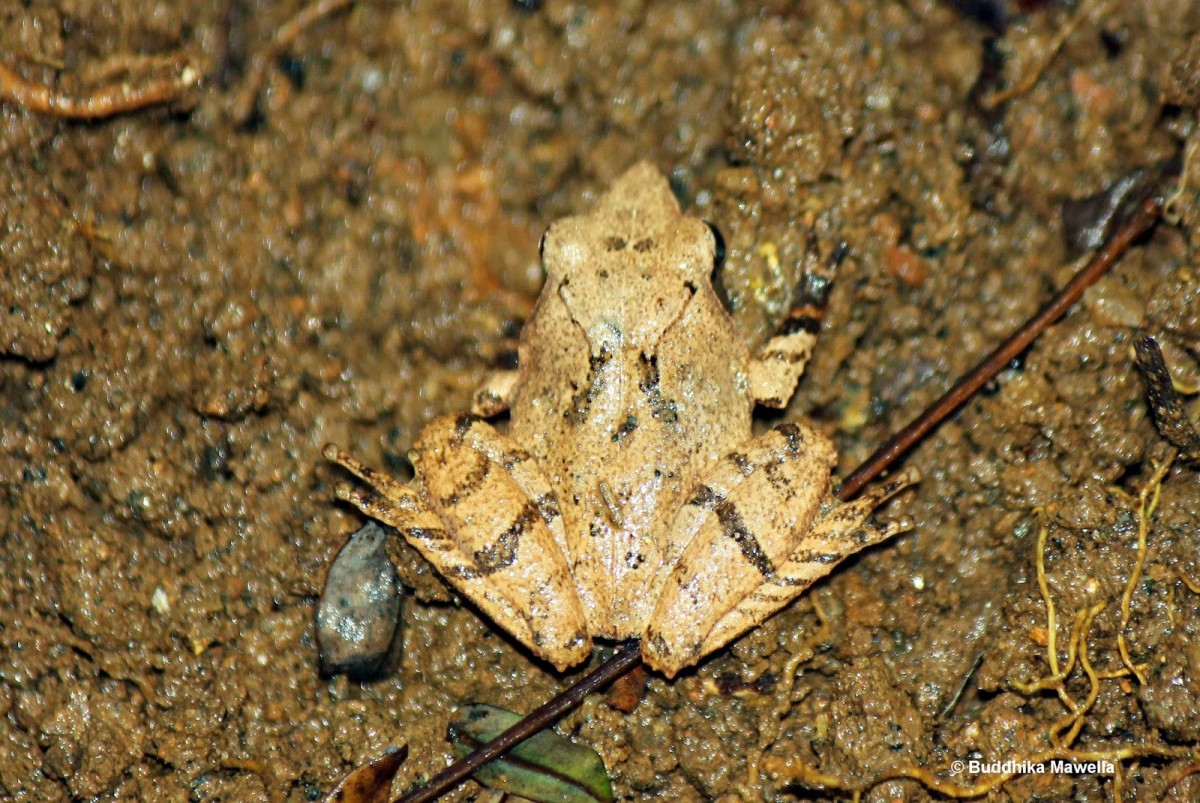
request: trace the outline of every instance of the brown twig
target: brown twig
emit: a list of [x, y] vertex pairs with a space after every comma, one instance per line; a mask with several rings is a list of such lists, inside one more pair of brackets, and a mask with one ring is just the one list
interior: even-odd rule
[[[1084, 269], [1032, 319], [935, 403], [922, 412], [915, 420], [883, 445], [842, 483], [834, 493], [842, 502], [851, 499], [869, 482], [885, 470], [992, 378], [1051, 324], [1060, 318], [1085, 290], [1110, 268], [1123, 253], [1161, 217], [1161, 201], [1153, 199], [1145, 202], [1127, 224], [1119, 230]], [[581, 704], [588, 695], [620, 677], [640, 663], [640, 641], [633, 640], [623, 645], [615, 654], [571, 687], [544, 704], [494, 740], [436, 775], [427, 785], [398, 799], [397, 803], [426, 803], [449, 791], [479, 768], [544, 728], [549, 727]], [[942, 783], [931, 776], [920, 780], [927, 783]]]
[[234, 104], [233, 111], [234, 120], [243, 125], [252, 115], [269, 66], [310, 26], [321, 19], [350, 6], [355, 0], [316, 0], [305, 7], [276, 30], [269, 43], [253, 55], [244, 85]]
[[1009, 338], [911, 423], [890, 439], [857, 469], [846, 478], [837, 492], [839, 499], [851, 498], [972, 396], [1024, 350], [1047, 328], [1063, 316], [1082, 295], [1084, 291], [1110, 269], [1124, 252], [1154, 225], [1163, 212], [1160, 199], [1152, 198], [1145, 201], [1124, 227], [1115, 233], [1096, 255], [1056, 296]]
[[165, 57], [159, 56], [135, 57], [118, 56], [93, 69], [106, 76], [120, 72], [133, 73], [135, 67], [142, 69], [166, 63], [172, 67], [173, 74], [137, 83], [119, 81], [94, 89], [83, 95], [71, 94], [25, 79], [0, 63], [0, 100], [34, 112], [70, 120], [91, 120], [111, 117], [178, 100], [188, 90], [200, 82], [200, 72], [186, 56]]

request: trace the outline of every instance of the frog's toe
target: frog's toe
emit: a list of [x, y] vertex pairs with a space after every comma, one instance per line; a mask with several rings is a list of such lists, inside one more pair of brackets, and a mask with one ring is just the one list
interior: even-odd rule
[[552, 635], [538, 629], [533, 632], [531, 648], [538, 655], [549, 661], [560, 673], [580, 663], [590, 656], [593, 645], [592, 639], [585, 630], [578, 629], [565, 636], [554, 633], [552, 642], [546, 637]]
[[641, 649], [643, 660], [650, 668], [663, 674], [669, 679], [674, 677], [681, 670], [698, 662], [702, 656], [701, 652], [702, 640], [695, 638], [685, 630], [677, 630], [669, 634], [651, 624], [643, 637]]

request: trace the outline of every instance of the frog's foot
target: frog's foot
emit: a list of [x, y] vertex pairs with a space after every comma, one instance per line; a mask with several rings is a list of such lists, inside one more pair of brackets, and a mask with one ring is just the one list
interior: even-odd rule
[[326, 447], [325, 457], [350, 471], [369, 487], [365, 489], [343, 484], [338, 486], [337, 495], [370, 516], [397, 528], [452, 586], [532, 652], [562, 670], [587, 658], [591, 649], [581, 605], [554, 530], [562, 527], [553, 494], [531, 460], [492, 427], [466, 416], [451, 416], [433, 421], [423, 432], [413, 456], [418, 478], [408, 486], [369, 468], [333, 446]]
[[356, 507], [370, 518], [386, 523], [403, 532], [414, 526], [437, 526], [436, 520], [424, 507], [415, 491], [389, 475], [375, 470], [357, 460], [334, 444], [330, 443], [323, 448], [323, 455], [326, 460], [344, 468], [368, 485], [366, 489], [340, 481], [335, 487], [335, 495], [340, 499]]
[[[793, 294], [793, 306], [773, 337], [766, 342], [750, 365], [750, 391], [754, 399], [766, 407], [783, 408], [791, 397], [813, 351], [825, 313], [834, 275], [846, 252], [844, 246], [839, 246], [824, 264], [814, 258], [802, 276]], [[816, 231], [810, 228], [808, 250], [809, 256], [817, 256]]]
[[672, 543], [687, 544], [660, 592], [643, 640], [643, 654], [648, 664], [670, 676], [758, 624], [800, 595], [813, 582], [826, 574], [845, 557], [912, 526], [906, 521], [882, 525], [867, 522], [874, 507], [916, 480], [915, 472], [898, 475], [892, 482], [849, 503], [827, 506], [834, 451], [826, 438], [805, 424], [786, 424], [749, 443], [748, 447], [721, 460], [680, 510], [672, 526]]

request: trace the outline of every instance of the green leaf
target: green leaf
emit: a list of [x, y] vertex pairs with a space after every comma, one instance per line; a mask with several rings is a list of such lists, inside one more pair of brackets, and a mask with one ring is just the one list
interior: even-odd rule
[[[614, 799], [610, 780], [600, 756], [590, 748], [576, 743], [548, 728], [536, 734], [475, 773], [473, 777], [483, 785], [542, 803], [611, 803]], [[458, 757], [464, 757], [522, 719], [521, 715], [491, 705], [475, 703], [460, 707], [449, 726], [448, 735]]]

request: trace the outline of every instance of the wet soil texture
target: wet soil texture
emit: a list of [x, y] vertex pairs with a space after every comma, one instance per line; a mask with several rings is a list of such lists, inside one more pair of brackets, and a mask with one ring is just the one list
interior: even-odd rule
[[[467, 406], [475, 383], [506, 353], [541, 284], [537, 242], [548, 222], [589, 205], [612, 178], [641, 158], [661, 166], [686, 205], [722, 228], [730, 256], [721, 280], [748, 342], [761, 342], [785, 313], [811, 233], [823, 254], [848, 245], [817, 354], [787, 415], [809, 416], [838, 443], [845, 473], [1038, 307], [1074, 270], [1115, 186], [1198, 152], [1200, 6], [1193, 1], [961, 2], [871, 0], [752, 3], [382, 2], [25, 2], [0, 7], [0, 799], [18, 800], [313, 801], [392, 743], [410, 743], [397, 792], [447, 764], [446, 722], [468, 700], [526, 711], [571, 680], [534, 661], [452, 595], [414, 555], [396, 569], [414, 596], [404, 610], [405, 651], [395, 675], [367, 684], [318, 676], [313, 612], [331, 559], [363, 519], [331, 497], [339, 475], [319, 457], [330, 440], [397, 474], [423, 421]], [[1132, 252], [1059, 324], [908, 458], [926, 478], [887, 514], [914, 516], [917, 529], [848, 563], [780, 615], [671, 683], [650, 675], [643, 693], [592, 699], [561, 727], [602, 754], [621, 799], [930, 800], [947, 791], [1020, 800], [1200, 800], [1200, 476], [1157, 435], [1131, 348], [1138, 333], [1156, 335], [1184, 399], [1200, 390], [1200, 156], [1170, 205], [1173, 220]], [[1113, 763], [1110, 772], [953, 773], [954, 763], [1091, 757]], [[128, 100], [154, 81], [158, 91], [141, 109]], [[1067, 202], [1098, 198], [1078, 216], [1062, 217]]]

